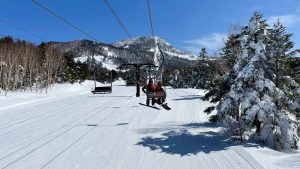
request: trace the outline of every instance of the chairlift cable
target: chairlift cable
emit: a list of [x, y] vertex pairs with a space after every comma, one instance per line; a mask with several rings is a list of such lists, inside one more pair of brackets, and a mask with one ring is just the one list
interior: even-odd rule
[[46, 41], [45, 38], [41, 37], [42, 36], [36, 35], [36, 34], [31, 32], [16, 25], [9, 22], [5, 21], [2, 19], [0, 19], [0, 22], [4, 24], [9, 25], [9, 26], [21, 31], [26, 33], [40, 40], [45, 41]]
[[147, 0], [147, 4], [148, 14], [150, 23], [151, 33], [154, 41], [155, 43], [155, 38], [153, 26], [152, 18], [150, 6], [150, 2], [151, 1]]
[[104, 0], [104, 1], [106, 5], [110, 10], [116, 20], [123, 30], [127, 35], [131, 40], [132, 38], [132, 37], [128, 30], [127, 29], [122, 22], [113, 8], [108, 1], [109, 0]]
[[147, 6], [149, 19], [151, 32], [153, 40], [155, 44], [158, 48], [160, 53], [161, 53], [162, 57], [162, 61], [160, 67], [159, 65], [159, 69], [158, 72], [162, 72], [162, 68], [164, 64], [165, 57], [163, 51], [162, 51], [160, 46], [159, 44], [155, 42], [155, 36], [153, 26], [153, 22], [151, 13], [150, 0], [147, 0]]
[[89, 34], [73, 24], [61, 16], [54, 12], [49, 9], [35, 0], [32, 0], [32, 2], [39, 6], [41, 8], [53, 15], [60, 19], [60, 20], [64, 22], [68, 25], [72, 27], [78, 31], [85, 35], [91, 39], [97, 42], [99, 42], [98, 40]]

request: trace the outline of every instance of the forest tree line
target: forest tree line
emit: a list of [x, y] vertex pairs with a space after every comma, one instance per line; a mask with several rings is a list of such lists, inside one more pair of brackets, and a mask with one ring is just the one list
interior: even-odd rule
[[[68, 53], [64, 53], [57, 49], [53, 46], [46, 43], [42, 43], [37, 46], [26, 41], [17, 40], [8, 36], [0, 39], [0, 89], [7, 95], [11, 91], [15, 91], [19, 90], [23, 91], [27, 90], [39, 92], [45, 91], [47, 93], [52, 84], [70, 82], [68, 83], [81, 82], [87, 79], [93, 79], [95, 70], [98, 70], [95, 74], [97, 80], [103, 82], [107, 80], [109, 75], [109, 70], [102, 68], [101, 62], [92, 65], [86, 62], [74, 61], [74, 57]], [[117, 76], [115, 72], [113, 72], [114, 78]]]

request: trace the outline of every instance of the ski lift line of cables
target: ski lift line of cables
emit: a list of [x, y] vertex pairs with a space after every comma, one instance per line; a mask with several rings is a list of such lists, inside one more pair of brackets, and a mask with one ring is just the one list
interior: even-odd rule
[[163, 51], [161, 49], [159, 44], [157, 42], [156, 44], [154, 31], [153, 26], [153, 24], [150, 5], [150, 0], [147, 0], [147, 6], [149, 19], [151, 32], [153, 40], [155, 44], [158, 48], [160, 53], [161, 53], [162, 57], [162, 62], [160, 66], [159, 65], [159, 70], [157, 71], [161, 72], [162, 70], [162, 68], [164, 64], [165, 57]]
[[54, 12], [49, 9], [35, 0], [32, 0], [32, 2], [39, 6], [41, 8], [53, 15], [60, 19], [60, 20], [64, 22], [68, 25], [72, 27], [81, 33], [93, 40], [99, 43], [99, 41], [95, 38], [86, 32], [81, 29], [70, 22], [66, 20], [66, 19]]
[[[104, 0], [104, 1], [106, 5], [110, 10], [115, 19], [118, 23], [119, 25], [129, 38], [130, 39], [132, 39], [132, 37], [128, 30], [124, 25], [119, 17], [113, 8], [108, 1], [109, 0]], [[138, 63], [138, 61], [137, 57], [134, 57], [135, 62]]]
[[0, 22], [14, 28], [30, 35], [40, 40], [45, 41], [46, 41], [46, 39], [40, 36], [36, 35], [36, 34], [22, 28], [16, 25], [9, 22], [5, 21], [2, 19], [0, 19]]
[[113, 8], [108, 1], [109, 0], [104, 0], [104, 1], [106, 5], [110, 10], [116, 20], [123, 30], [127, 35], [131, 40], [132, 38], [132, 37], [128, 30], [127, 29], [122, 22]]
[[155, 39], [154, 36], [155, 38], [154, 31], [152, 21], [152, 17], [150, 7], [150, 2], [151, 1], [147, 0], [147, 4], [148, 14], [150, 23], [151, 33], [154, 41], [155, 43]]

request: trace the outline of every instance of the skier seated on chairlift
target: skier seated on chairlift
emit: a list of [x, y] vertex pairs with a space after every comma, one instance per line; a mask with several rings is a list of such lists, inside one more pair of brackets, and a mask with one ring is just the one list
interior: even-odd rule
[[153, 80], [151, 79], [149, 79], [149, 81], [147, 85], [142, 88], [142, 91], [145, 93], [150, 92], [154, 92], [155, 88], [155, 84], [153, 84]]
[[[152, 104], [155, 105], [153, 104], [158, 103], [160, 105], [164, 104], [165, 100], [165, 97], [160, 97], [162, 98], [154, 99], [153, 100]], [[165, 94], [164, 88], [163, 90], [162, 83], [160, 82], [158, 82], [156, 87], [154, 91], [155, 92], [164, 92]]]
[[[153, 92], [154, 92], [156, 86], [154, 85], [156, 84], [154, 84], [152, 79], [149, 79], [149, 81], [147, 85], [142, 88], [142, 90], [144, 93]], [[149, 104], [150, 100], [151, 99], [147, 99], [147, 106]], [[154, 100], [152, 100], [152, 105], [154, 105]]]

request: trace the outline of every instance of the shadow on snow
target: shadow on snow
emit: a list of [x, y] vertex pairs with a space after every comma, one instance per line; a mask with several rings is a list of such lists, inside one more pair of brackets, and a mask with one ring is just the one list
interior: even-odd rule
[[203, 96], [197, 95], [188, 95], [186, 96], [180, 96], [181, 98], [173, 99], [171, 99], [175, 101], [188, 100], [195, 100], [199, 99], [199, 100], [203, 98]]
[[120, 96], [108, 95], [111, 93], [103, 93], [99, 94], [91, 95], [88, 97], [104, 97], [111, 98], [109, 97], [116, 98], [131, 98], [134, 96]]
[[129, 125], [129, 123], [115, 123], [117, 124], [106, 125], [92, 124], [87, 124], [73, 125], [64, 125], [63, 127], [71, 126], [82, 127], [113, 127], [120, 126]]
[[[138, 132], [141, 134], [149, 134], [157, 132], [164, 132], [159, 136], [155, 137], [151, 136], [143, 137], [136, 145], [150, 148], [150, 150], [155, 151], [160, 151], [160, 152], [174, 155], [187, 156], [195, 155], [201, 152], [205, 153], [209, 153], [215, 151], [220, 151], [225, 150], [234, 145], [232, 141], [230, 141], [229, 137], [219, 132], [209, 131], [200, 132], [196, 132], [191, 133], [188, 129], [207, 128], [205, 127], [211, 128], [215, 128], [217, 127], [209, 123], [191, 123], [189, 124], [185, 124], [178, 126], [174, 128], [169, 128], [169, 131], [164, 131], [164, 129], [160, 129], [150, 128], [150, 131], [146, 131], [146, 128]], [[254, 145], [247, 145], [248, 146], [256, 146]]]

